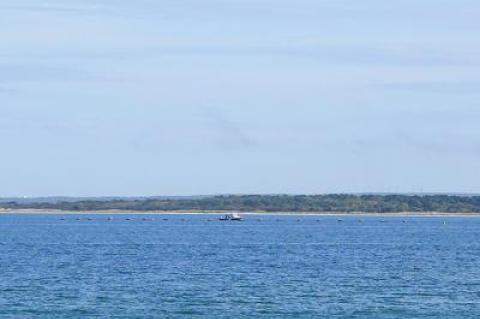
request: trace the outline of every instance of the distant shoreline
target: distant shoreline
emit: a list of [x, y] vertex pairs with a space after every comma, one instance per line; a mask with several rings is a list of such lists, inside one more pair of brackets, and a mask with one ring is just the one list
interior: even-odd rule
[[176, 210], [166, 211], [154, 210], [150, 211], [130, 210], [96, 210], [74, 211], [47, 209], [0, 209], [0, 215], [14, 214], [21, 215], [128, 215], [204, 215], [238, 213], [245, 215], [277, 215], [292, 216], [362, 216], [385, 217], [472, 217], [480, 217], [480, 213], [467, 213], [463, 212], [459, 213], [441, 212], [388, 212], [384, 213], [362, 212], [276, 212], [254, 211], [232, 211], [210, 210]]
[[413, 215], [428, 216], [437, 215], [448, 216], [452, 215], [457, 216], [461, 215], [472, 216], [480, 215], [480, 196], [428, 195], [419, 196], [402, 194], [382, 195], [329, 194], [319, 195], [256, 195], [222, 195], [206, 197], [176, 198], [117, 198], [79, 199], [24, 200], [20, 199], [0, 202], [0, 214], [3, 209], [10, 212], [49, 213], [65, 213], [72, 212], [85, 213], [122, 214], [178, 214], [219, 213], [238, 212], [264, 214], [327, 215], [354, 215], [409, 216]]

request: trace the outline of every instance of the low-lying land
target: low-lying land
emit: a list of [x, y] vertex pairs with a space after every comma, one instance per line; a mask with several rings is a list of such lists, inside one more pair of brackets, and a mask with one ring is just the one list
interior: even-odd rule
[[13, 200], [0, 203], [0, 212], [60, 212], [135, 213], [218, 213], [235, 212], [258, 213], [331, 214], [390, 214], [413, 215], [452, 215], [461, 214], [465, 215], [480, 214], [480, 196], [442, 195], [363, 195], [341, 194], [331, 194], [327, 195], [231, 195], [203, 197], [168, 198], [120, 199], [92, 200], [30, 201]]

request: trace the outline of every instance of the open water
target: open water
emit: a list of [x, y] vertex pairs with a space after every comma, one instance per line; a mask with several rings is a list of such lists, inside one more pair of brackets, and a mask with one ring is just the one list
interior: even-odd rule
[[0, 318], [334, 318], [478, 318], [480, 314], [480, 218], [453, 217], [399, 217], [379, 218], [375, 217], [261, 216], [247, 215], [244, 222], [223, 222], [213, 215], [12, 215], [2, 214], [0, 218]]

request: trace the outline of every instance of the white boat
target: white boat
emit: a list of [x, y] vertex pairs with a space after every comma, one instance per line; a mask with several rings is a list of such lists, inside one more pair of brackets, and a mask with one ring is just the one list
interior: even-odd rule
[[241, 221], [242, 219], [242, 217], [237, 213], [233, 213], [231, 214], [227, 214], [219, 218], [221, 219], [218, 220], [227, 221]]
[[242, 218], [238, 213], [235, 213], [231, 214], [230, 220], [237, 221], [241, 221], [242, 219]]

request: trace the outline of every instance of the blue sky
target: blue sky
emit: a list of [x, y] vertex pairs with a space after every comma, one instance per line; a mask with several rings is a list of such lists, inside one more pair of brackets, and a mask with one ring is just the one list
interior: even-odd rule
[[2, 148], [0, 196], [180, 195], [230, 193], [431, 192], [480, 192], [480, 130], [478, 126], [480, 89], [480, 2], [463, 0], [348, 1], [344, 0], [171, 0], [74, 0], [52, 1], [0, 0], [0, 144]]

